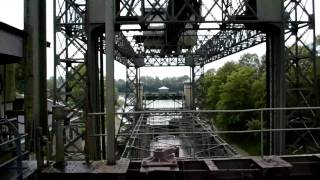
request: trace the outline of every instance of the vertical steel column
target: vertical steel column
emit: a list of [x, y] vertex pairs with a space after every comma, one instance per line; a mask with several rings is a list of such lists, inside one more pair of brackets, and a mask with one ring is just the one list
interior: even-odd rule
[[[104, 102], [105, 95], [104, 90], [105, 92], [104, 85], [104, 64], [103, 60], [104, 52], [104, 38], [103, 34], [102, 34], [99, 39], [99, 54], [100, 72], [99, 70], [100, 76], [100, 110], [101, 112], [104, 111], [105, 107], [105, 100]], [[105, 136], [102, 136], [101, 139], [102, 159], [106, 159], [106, 151]], [[101, 134], [105, 134], [105, 116], [103, 115], [101, 115], [100, 120], [100, 132]]]
[[[98, 34], [95, 30], [95, 28], [90, 26], [87, 33], [88, 37], [87, 58], [87, 74], [88, 78], [87, 82], [88, 92], [88, 112], [99, 112], [99, 96], [98, 98], [99, 90], [99, 79], [98, 72], [99, 74], [98, 65]], [[98, 117], [94, 116], [89, 116], [86, 123], [86, 127], [87, 137], [86, 137], [88, 148], [88, 154], [90, 160], [95, 160], [99, 159], [99, 142], [97, 141], [97, 137], [91, 135], [96, 134], [100, 134], [99, 130]]]
[[[143, 108], [143, 99], [144, 93], [143, 86], [143, 82], [141, 82], [139, 81], [138, 86], [138, 104], [137, 106], [138, 110], [143, 110], [144, 106]], [[139, 79], [140, 81], [140, 76], [139, 74]]]
[[[285, 50], [284, 41], [284, 31], [282, 25], [278, 26], [274, 26], [269, 29], [269, 33], [267, 33], [267, 68], [268, 86], [269, 90], [268, 95], [268, 106], [274, 108], [279, 108], [286, 107], [286, 88], [285, 73], [285, 69], [284, 48]], [[285, 132], [273, 132], [270, 139], [272, 143], [272, 152], [271, 153], [275, 155], [280, 155], [285, 153]], [[286, 127], [287, 121], [284, 109], [279, 111], [274, 111], [270, 112], [270, 124], [273, 128], [278, 129], [282, 129]]]
[[195, 66], [191, 66], [190, 73], [190, 80], [191, 86], [190, 101], [190, 109], [193, 109], [194, 108], [194, 104], [195, 98], [194, 99], [194, 94], [193, 90], [194, 92], [195, 82]]
[[114, 52], [115, 36], [114, 23], [115, 19], [114, 6], [114, 0], [105, 0], [105, 25], [106, 47], [106, 102], [106, 114], [107, 136], [107, 154], [106, 158], [107, 160], [107, 164], [114, 165], [116, 160], [115, 157], [115, 107], [114, 102], [115, 104], [114, 93]]
[[[38, 167], [41, 167], [43, 164], [43, 155], [42, 148], [39, 141], [38, 143], [37, 140], [41, 139], [34, 136], [40, 134], [47, 135], [48, 131], [47, 116], [47, 106], [46, 65], [46, 1], [38, 0], [25, 0], [24, 2], [25, 12], [24, 10], [25, 17], [24, 15], [25, 22], [24, 26], [25, 30], [28, 34], [26, 41], [26, 58], [27, 80], [25, 101], [26, 105], [26, 125], [28, 133], [33, 140], [30, 145], [36, 153]], [[41, 132], [36, 132], [36, 130], [43, 131]]]
[[197, 88], [199, 88], [199, 82], [200, 82], [199, 80], [203, 77], [204, 73], [204, 67], [203, 65], [199, 65], [197, 66], [193, 66], [191, 67], [192, 71], [191, 74], [192, 72], [192, 78], [191, 76], [192, 80], [192, 91], [191, 91], [192, 93], [191, 98], [192, 96], [191, 104], [191, 108], [194, 109], [196, 108], [198, 104], [197, 100], [197, 96], [196, 91], [197, 93]]

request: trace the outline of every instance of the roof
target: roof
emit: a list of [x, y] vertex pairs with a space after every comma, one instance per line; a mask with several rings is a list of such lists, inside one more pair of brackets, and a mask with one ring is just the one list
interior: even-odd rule
[[170, 88], [163, 86], [157, 89], [161, 90], [168, 90]]

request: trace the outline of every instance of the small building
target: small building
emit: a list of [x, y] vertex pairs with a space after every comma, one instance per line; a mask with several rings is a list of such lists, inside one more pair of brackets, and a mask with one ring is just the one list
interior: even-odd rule
[[159, 88], [158, 87], [158, 92], [161, 93], [169, 93], [169, 88], [168, 88], [164, 86], [163, 86]]

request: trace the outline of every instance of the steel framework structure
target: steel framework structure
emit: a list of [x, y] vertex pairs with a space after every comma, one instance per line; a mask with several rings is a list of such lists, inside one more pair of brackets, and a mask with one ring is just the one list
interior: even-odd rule
[[54, 87], [53, 96], [54, 104], [64, 106], [71, 112], [68, 118], [68, 122], [65, 127], [66, 138], [65, 145], [66, 151], [68, 151], [69, 147], [74, 147], [78, 153], [83, 153], [83, 147], [75, 144], [75, 142], [84, 139], [84, 133], [79, 130], [84, 127], [81, 117], [83, 116], [80, 112], [87, 109], [86, 104], [87, 100], [85, 95], [87, 91], [86, 84], [88, 82], [86, 64], [87, 42], [86, 26], [85, 22], [86, 14], [86, 0], [55, 0], [54, 3], [54, 76]]
[[[317, 104], [317, 69], [315, 57], [314, 0], [292, 0], [272, 1], [276, 13], [280, 17], [273, 19], [269, 19], [260, 13], [256, 0], [214, 0], [210, 1], [190, 0], [118, 0], [115, 4], [114, 22], [115, 26], [115, 59], [127, 67], [127, 91], [125, 99], [125, 112], [131, 112], [136, 110], [138, 101], [139, 68], [145, 66], [188, 66], [192, 67], [193, 90], [197, 87], [196, 82], [203, 74], [203, 66], [206, 64], [265, 42], [267, 49], [267, 64], [268, 106], [273, 108], [286, 107], [312, 106]], [[85, 104], [91, 103], [76, 98], [76, 93], [73, 89], [82, 81], [87, 82], [93, 80], [87, 78], [87, 73], [80, 72], [86, 70], [86, 52], [87, 37], [86, 31], [89, 26], [85, 20], [87, 9], [88, 1], [72, 0], [55, 0], [55, 28], [56, 40], [55, 55], [55, 100], [64, 104], [77, 112], [82, 109], [87, 112]], [[309, 131], [304, 133], [298, 132], [294, 133], [296, 138], [291, 138], [283, 132], [270, 133], [269, 140], [270, 144], [269, 153], [274, 154], [282, 154], [300, 149], [317, 150], [318, 138]], [[139, 158], [143, 156], [132, 145], [146, 151], [146, 144], [154, 137], [142, 138], [139, 134], [135, 134], [135, 129], [150, 130], [146, 123], [147, 116], [126, 116], [121, 124], [119, 134], [133, 132], [123, 153], [124, 157]], [[315, 127], [318, 123], [316, 111], [281, 111], [270, 114], [269, 126], [273, 128], [298, 127]], [[313, 141], [316, 146], [305, 146]], [[94, 14], [99, 12], [89, 12]], [[207, 145], [212, 143], [203, 143]], [[62, 71], [61, 75], [57, 74]]]
[[[286, 106], [291, 107], [306, 106], [306, 107], [319, 105], [317, 88], [318, 86], [317, 74], [318, 70], [318, 65], [316, 59], [315, 30], [315, 10], [314, 1], [284, 1], [284, 8], [285, 14], [289, 19], [283, 23], [285, 27], [284, 33], [285, 59], [285, 74], [287, 87], [286, 90]], [[297, 132], [287, 135], [293, 138], [287, 138], [286, 148], [297, 153], [314, 152], [318, 151], [319, 145], [319, 136], [308, 131], [301, 133], [297, 133]], [[308, 111], [304, 112], [298, 111], [286, 111], [287, 119], [286, 126], [291, 127], [314, 127], [319, 125], [318, 112], [316, 111]], [[296, 99], [293, 101], [289, 101], [292, 99]]]

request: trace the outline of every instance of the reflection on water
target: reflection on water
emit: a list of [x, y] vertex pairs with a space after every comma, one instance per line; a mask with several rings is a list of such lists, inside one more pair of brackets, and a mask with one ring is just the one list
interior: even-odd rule
[[[171, 108], [175, 109], [178, 108], [182, 108], [183, 106], [182, 100], [157, 100], [153, 101], [149, 100], [145, 100], [143, 104], [144, 104], [144, 107], [153, 109], [164, 108], [166, 109]], [[125, 101], [125, 96], [124, 94], [120, 94], [118, 97], [118, 101], [120, 102], [121, 106], [118, 110], [118, 111], [122, 111], [124, 107]]]
[[[157, 136], [151, 141], [150, 146], [150, 150], [151, 152], [156, 150], [157, 149], [164, 149], [171, 148], [173, 147], [178, 148], [178, 154], [175, 154], [179, 157], [186, 157], [187, 155], [186, 151], [183, 147], [182, 145], [182, 141], [180, 137], [168, 134], [168, 135]], [[151, 109], [175, 109], [182, 108], [182, 101], [164, 100], [158, 100], [154, 101], [146, 101], [145, 106], [146, 104], [146, 108]], [[171, 121], [175, 119], [181, 119], [181, 116], [168, 116], [162, 115], [164, 116], [149, 116], [147, 119], [147, 124], [153, 126], [169, 126]]]
[[182, 102], [181, 100], [177, 101], [169, 100], [157, 100], [155, 101], [145, 101], [145, 107], [148, 108], [156, 108], [154, 109], [161, 108], [171, 108], [175, 109], [178, 108], [182, 108]]

